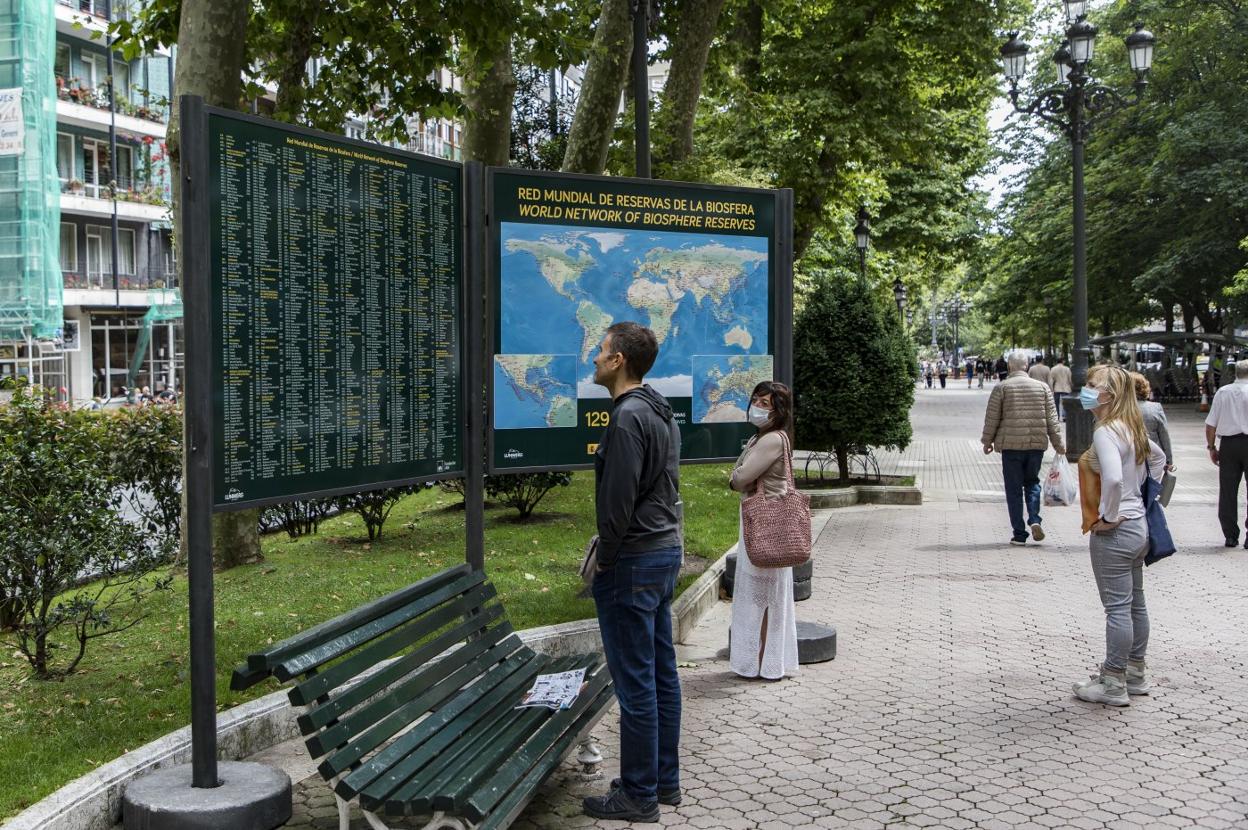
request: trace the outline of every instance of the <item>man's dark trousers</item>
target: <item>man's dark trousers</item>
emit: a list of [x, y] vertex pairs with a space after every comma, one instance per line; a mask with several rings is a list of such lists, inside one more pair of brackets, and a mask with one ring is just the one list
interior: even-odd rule
[[620, 764], [622, 788], [633, 800], [652, 804], [659, 793], [680, 789], [678, 752], [681, 712], [681, 696], [671, 622], [671, 603], [681, 565], [682, 551], [677, 547], [636, 554], [621, 554], [612, 567], [596, 576], [592, 587], [606, 659], [620, 707]]
[[[1007, 504], [1014, 540], [1025, 541], [1028, 537], [1027, 525], [1040, 523], [1041, 489], [1039, 475], [1043, 460], [1044, 450], [1002, 450], [1002, 465]], [[1024, 525], [1023, 505], [1025, 496], [1027, 521]]]
[[1228, 540], [1238, 541], [1240, 537], [1238, 518], [1238, 503], [1240, 483], [1248, 472], [1248, 435], [1235, 435], [1221, 438], [1219, 448], [1219, 487], [1218, 514], [1224, 537]]

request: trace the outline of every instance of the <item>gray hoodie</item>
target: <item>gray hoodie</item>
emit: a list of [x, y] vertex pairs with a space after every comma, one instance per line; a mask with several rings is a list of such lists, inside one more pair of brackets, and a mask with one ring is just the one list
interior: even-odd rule
[[681, 546], [679, 480], [680, 433], [669, 402], [647, 384], [625, 393], [615, 400], [609, 426], [605, 429], [595, 454], [595, 499], [599, 539], [598, 562], [600, 567], [611, 567], [620, 556]]

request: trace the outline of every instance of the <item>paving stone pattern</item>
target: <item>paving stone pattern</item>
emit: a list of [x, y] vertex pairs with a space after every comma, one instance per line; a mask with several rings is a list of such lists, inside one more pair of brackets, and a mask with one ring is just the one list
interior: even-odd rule
[[[916, 507], [859, 507], [836, 510], [817, 543], [813, 599], [798, 605], [800, 619], [837, 625], [840, 638], [836, 661], [802, 668], [798, 677], [775, 683], [737, 679], [715, 653], [727, 643], [725, 604], [710, 614], [683, 652], [684, 721], [682, 754], [684, 805], [663, 810], [663, 826], [714, 829], [934, 827], [947, 828], [1248, 828], [1248, 636], [1244, 622], [1248, 580], [1248, 551], [1223, 549], [1212, 504], [1178, 503], [1168, 514], [1181, 553], [1147, 571], [1146, 590], [1154, 625], [1149, 660], [1156, 689], [1122, 710], [1074, 700], [1068, 686], [1091, 671], [1103, 654], [1103, 620], [1075, 507], [1045, 510], [1046, 542], [1011, 548], [1005, 505], [953, 496]], [[976, 441], [986, 392], [921, 391], [915, 414], [916, 437], [925, 445], [924, 474], [941, 474], [941, 457], [964, 463], [968, 438]], [[579, 798], [603, 790], [606, 779], [587, 783], [569, 763], [545, 785], [515, 828], [626, 827], [621, 822], [596, 822], [580, 813]], [[1198, 418], [1183, 411], [1172, 415], [1190, 495], [1210, 486], [1213, 468], [1204, 462]], [[336, 828], [332, 795], [318, 778], [297, 785], [295, 828]], [[600, 729], [607, 777], [615, 775], [617, 713], [609, 712]], [[978, 490], [989, 490], [990, 468], [983, 465]]]

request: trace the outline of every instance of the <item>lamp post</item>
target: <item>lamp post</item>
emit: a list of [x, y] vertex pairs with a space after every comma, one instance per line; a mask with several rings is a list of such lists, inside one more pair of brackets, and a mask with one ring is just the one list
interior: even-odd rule
[[1050, 294], [1044, 295], [1044, 302], [1046, 309], [1047, 326], [1048, 330], [1047, 359], [1050, 364], [1054, 362], [1053, 355], [1053, 321], [1052, 314], [1054, 303], [1054, 297]]
[[904, 317], [907, 312], [906, 306], [907, 304], [907, 289], [899, 277], [894, 280], [893, 287], [893, 294], [899, 313], [899, 317]]
[[[1053, 57], [1058, 83], [1042, 90], [1031, 101], [1020, 104], [1018, 84], [1025, 76], [1029, 47], [1014, 31], [1000, 49], [1005, 77], [1010, 85], [1010, 99], [1017, 112], [1037, 117], [1061, 130], [1071, 143], [1073, 208], [1074, 353], [1072, 363], [1072, 378], [1076, 389], [1084, 384], [1089, 363], [1086, 257], [1086, 212], [1084, 178], [1084, 149], [1091, 127], [1116, 112], [1140, 101], [1147, 85], [1147, 74], [1151, 68], [1156, 38], [1140, 23], [1126, 40], [1130, 66], [1137, 76], [1131, 98], [1094, 80], [1090, 74], [1098, 29], [1086, 19], [1088, 0], [1063, 0], [1068, 24], [1066, 39]], [[1068, 418], [1068, 448], [1076, 457], [1090, 444], [1091, 424], [1089, 415]]]
[[953, 327], [953, 345], [952, 352], [955, 365], [959, 363], [959, 327], [960, 317], [971, 308], [971, 303], [963, 301], [959, 291], [947, 304], [946, 313]]
[[869, 214], [864, 206], [860, 206], [857, 216], [857, 223], [854, 229], [855, 243], [858, 250], [860, 261], [860, 278], [865, 284], [866, 278], [866, 255], [870, 242]]

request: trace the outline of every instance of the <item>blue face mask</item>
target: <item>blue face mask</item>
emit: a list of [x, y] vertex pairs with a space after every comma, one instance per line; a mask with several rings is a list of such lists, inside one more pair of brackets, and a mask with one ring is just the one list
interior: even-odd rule
[[1084, 410], [1091, 410], [1101, 405], [1099, 399], [1100, 391], [1096, 389], [1084, 386], [1080, 391], [1080, 401]]

